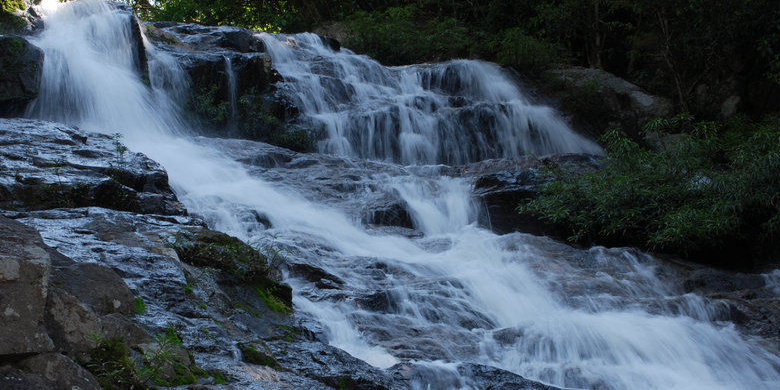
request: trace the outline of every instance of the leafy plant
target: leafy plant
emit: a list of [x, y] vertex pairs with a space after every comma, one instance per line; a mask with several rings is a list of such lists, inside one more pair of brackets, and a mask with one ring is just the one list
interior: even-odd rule
[[146, 313], [147, 309], [145, 304], [142, 298], [140, 297], [136, 297], [134, 301], [134, 311], [136, 315], [141, 315]]
[[771, 258], [780, 252], [780, 209], [778, 205], [780, 194], [780, 118], [772, 116], [759, 123], [753, 123], [742, 118], [723, 124], [704, 121], [696, 122], [687, 114], [670, 119], [651, 121], [645, 129], [668, 134], [656, 151], [643, 146], [613, 128], [602, 137], [608, 153], [601, 170], [575, 175], [555, 167], [549, 167], [547, 173], [552, 179], [543, 186], [542, 196], [519, 206], [521, 212], [536, 215], [566, 231], [569, 241], [584, 243], [595, 242], [610, 245], [633, 245], [653, 250], [674, 253], [711, 264], [735, 267], [748, 267]]

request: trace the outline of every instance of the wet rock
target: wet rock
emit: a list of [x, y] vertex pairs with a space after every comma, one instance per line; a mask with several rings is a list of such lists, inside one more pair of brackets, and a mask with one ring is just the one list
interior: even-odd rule
[[242, 360], [247, 363], [257, 365], [267, 366], [276, 370], [280, 370], [282, 368], [274, 357], [272, 352], [268, 346], [262, 343], [256, 342], [252, 343], [244, 343], [238, 344], [242, 354]]
[[100, 206], [122, 210], [172, 215], [186, 214], [186, 210], [178, 201], [169, 186], [167, 174], [161, 166], [140, 153], [121, 153], [119, 140], [111, 136], [83, 132], [73, 127], [42, 121], [22, 119], [0, 119], [0, 141], [3, 145], [0, 162], [5, 167], [0, 174], [0, 207], [10, 210], [29, 210], [67, 207]]
[[311, 282], [314, 282], [316, 287], [322, 289], [337, 289], [344, 285], [344, 281], [338, 277], [329, 273], [321, 268], [307, 264], [299, 263], [293, 263], [287, 265], [291, 275], [300, 277]]
[[564, 168], [574, 173], [578, 173], [594, 169], [599, 166], [597, 157], [590, 155], [569, 154], [565, 155], [553, 155], [538, 159], [531, 158], [517, 159], [490, 160], [462, 167], [462, 175], [474, 175], [474, 195], [483, 205], [479, 223], [500, 234], [518, 231], [534, 234], [547, 234], [556, 235], [557, 231], [555, 227], [540, 220], [537, 216], [520, 213], [516, 209], [521, 202], [538, 197], [541, 186], [548, 180], [541, 175], [546, 164]]
[[35, 230], [15, 221], [0, 216], [0, 341], [0, 358], [16, 357], [50, 351], [54, 347], [43, 325], [47, 297], [49, 293], [49, 282], [51, 259], [40, 236]]
[[387, 390], [404, 388], [394, 382], [392, 377], [383, 371], [374, 368], [366, 363], [351, 356], [345, 352], [329, 345], [313, 342], [305, 342], [289, 343], [282, 341], [269, 343], [270, 348], [280, 365], [295, 373], [318, 381], [327, 386], [342, 389]]
[[377, 312], [390, 313], [398, 311], [398, 306], [396, 300], [390, 291], [379, 291], [355, 299], [358, 307], [363, 309]]
[[708, 294], [719, 293], [728, 293], [737, 291], [750, 289], [755, 290], [763, 287], [767, 284], [765, 280], [761, 275], [755, 274], [749, 274], [735, 273], [707, 268], [701, 268], [693, 271], [684, 283], [684, 288], [686, 292], [695, 292]]
[[560, 390], [560, 389], [537, 382], [526, 379], [520, 376], [507, 371], [492, 367], [475, 364], [464, 364], [458, 367], [458, 372], [465, 376], [469, 377], [475, 387], [479, 388], [501, 390]]
[[24, 38], [16, 36], [0, 36], [0, 85], [0, 116], [16, 116], [22, 113], [28, 102], [38, 96], [42, 73], [44, 55], [42, 51]]
[[552, 95], [563, 102], [564, 109], [575, 114], [575, 122], [581, 122], [593, 130], [604, 129], [611, 127], [619, 126], [630, 134], [636, 135], [647, 120], [657, 117], [664, 117], [672, 114], [672, 104], [669, 99], [651, 95], [639, 87], [605, 71], [593, 68], [567, 68], [545, 72], [553, 80], [555, 90]]
[[336, 52], [340, 51], [341, 47], [341, 43], [336, 39], [332, 37], [324, 35], [319, 35], [319, 37], [323, 44], [332, 50]]
[[71, 390], [75, 389], [86, 390], [100, 390], [101, 388], [97, 381], [92, 374], [79, 365], [70, 358], [60, 354], [49, 353], [37, 355], [19, 362], [18, 366], [28, 372], [34, 374], [39, 375], [51, 382], [56, 384], [55, 388], [58, 390]]
[[408, 206], [405, 201], [397, 197], [388, 196], [380, 199], [373, 203], [368, 205], [363, 222], [365, 224], [384, 226], [397, 226], [411, 229], [415, 228], [413, 220], [408, 210]]

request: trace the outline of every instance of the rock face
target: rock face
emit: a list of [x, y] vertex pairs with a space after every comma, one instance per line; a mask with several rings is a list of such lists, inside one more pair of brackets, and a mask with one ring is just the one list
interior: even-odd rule
[[474, 196], [481, 202], [480, 224], [500, 234], [518, 231], [534, 234], [556, 235], [556, 228], [541, 221], [538, 217], [521, 213], [515, 209], [523, 201], [538, 198], [540, 188], [547, 180], [541, 173], [546, 165], [556, 166], [579, 172], [598, 168], [598, 156], [570, 154], [569, 155], [553, 155], [538, 159], [530, 157], [518, 159], [489, 160], [467, 166], [460, 169], [467, 175], [473, 176], [474, 186]]
[[44, 54], [40, 49], [30, 43], [24, 38], [16, 36], [0, 36], [0, 85], [0, 116], [12, 116], [19, 115], [24, 109], [27, 103], [38, 95], [43, 67]]
[[587, 127], [591, 132], [618, 126], [630, 134], [637, 134], [647, 120], [657, 117], [664, 117], [672, 114], [672, 103], [668, 99], [648, 94], [639, 87], [605, 71], [599, 69], [583, 68], [568, 68], [548, 71], [547, 75], [551, 80], [552, 96], [561, 101], [565, 111], [574, 114], [573, 121], [581, 127]]
[[0, 119], [0, 142], [3, 146], [0, 156], [0, 161], [4, 168], [0, 174], [0, 207], [7, 209], [43, 209], [61, 207], [101, 206], [120, 210], [171, 215], [181, 215], [186, 213], [185, 208], [176, 199], [168, 184], [167, 175], [160, 165], [139, 153], [127, 153], [119, 138], [100, 134], [86, 134], [68, 126], [39, 121], [19, 119]]
[[224, 136], [260, 140], [288, 147], [292, 146], [283, 135], [291, 131], [288, 125], [297, 115], [297, 109], [277, 91], [274, 84], [282, 79], [272, 67], [270, 58], [265, 52], [265, 46], [253, 31], [234, 27], [212, 27], [190, 24], [160, 22], [145, 25], [146, 34], [159, 47], [175, 57], [187, 74], [191, 96], [186, 105], [193, 119], [209, 133]]
[[48, 292], [51, 263], [51, 258], [39, 234], [33, 229], [15, 221], [0, 216], [0, 255], [2, 256], [0, 266], [0, 326], [0, 358], [7, 358], [45, 352], [53, 350], [53, 344], [44, 328], [44, 314]]

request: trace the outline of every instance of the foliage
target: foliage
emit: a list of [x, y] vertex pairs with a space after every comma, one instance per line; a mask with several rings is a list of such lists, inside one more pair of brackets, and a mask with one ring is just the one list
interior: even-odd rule
[[219, 91], [218, 85], [214, 84], [209, 88], [204, 88], [198, 93], [191, 95], [190, 104], [194, 111], [206, 126], [215, 126], [226, 121], [229, 117], [229, 102], [220, 99], [218, 95]]
[[368, 12], [359, 11], [349, 17], [347, 24], [353, 32], [346, 44], [359, 51], [364, 52], [381, 62], [391, 65], [407, 64], [417, 62], [446, 59], [468, 55], [472, 43], [468, 30], [455, 18], [427, 18], [416, 5], [409, 5], [404, 7], [392, 7], [382, 11]]
[[275, 312], [286, 314], [292, 313], [292, 307], [280, 297], [284, 295], [284, 286], [277, 283], [259, 283], [252, 287], [258, 295], [266, 304], [268, 308]]
[[145, 303], [141, 297], [136, 297], [134, 301], [134, 311], [136, 315], [141, 315], [146, 313], [147, 309]]
[[529, 35], [521, 27], [515, 27], [504, 31], [500, 34], [491, 42], [492, 47], [496, 52], [496, 60], [503, 65], [515, 68], [520, 71], [528, 72], [534, 74], [548, 69], [561, 60], [558, 48], [549, 43]]
[[146, 0], [135, 0], [131, 2], [140, 15], [147, 19], [155, 21], [168, 21], [193, 22], [210, 25], [236, 25], [260, 31], [275, 32], [288, 31], [295, 28], [300, 21], [295, 8], [288, 1], [240, 0], [163, 0], [155, 1], [153, 6]]
[[148, 389], [139, 376], [137, 372], [135, 362], [130, 355], [130, 350], [125, 341], [120, 337], [108, 339], [101, 336], [96, 336], [95, 343], [96, 347], [88, 352], [86, 361], [81, 362], [84, 367], [93, 374], [102, 388], [108, 390], [143, 390]]
[[14, 13], [18, 10], [23, 10], [27, 8], [25, 2], [21, 0], [3, 0], [0, 10], [0, 34], [12, 34], [21, 31], [27, 24], [23, 18]]
[[552, 179], [543, 187], [543, 196], [519, 206], [521, 212], [538, 215], [544, 220], [561, 227], [568, 232], [570, 241], [584, 243], [596, 242], [611, 245], [634, 245], [653, 250], [679, 254], [699, 261], [735, 267], [748, 267], [778, 254], [780, 239], [780, 174], [780, 118], [772, 116], [759, 123], [740, 118], [725, 124], [704, 121], [696, 122], [690, 115], [681, 115], [671, 119], [659, 119], [648, 123], [647, 131], [678, 134], [664, 136], [657, 151], [643, 147], [617, 130], [608, 131], [603, 138], [608, 155], [602, 169], [595, 172], [573, 175], [555, 168], [548, 169]]

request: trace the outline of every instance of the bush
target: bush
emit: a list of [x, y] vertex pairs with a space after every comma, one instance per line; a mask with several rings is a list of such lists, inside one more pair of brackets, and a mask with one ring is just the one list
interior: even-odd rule
[[417, 6], [410, 5], [403, 7], [392, 7], [382, 11], [366, 12], [358, 12], [347, 18], [347, 25], [353, 32], [344, 44], [358, 51], [365, 53], [383, 63], [389, 65], [399, 65], [454, 58], [468, 55], [471, 44], [471, 38], [468, 29], [454, 18], [432, 17], [425, 17]]
[[522, 28], [512, 28], [505, 31], [492, 40], [491, 46], [496, 52], [496, 58], [502, 65], [512, 67], [519, 71], [533, 74], [537, 74], [547, 69], [551, 68], [551, 65], [561, 61], [560, 49], [549, 43], [526, 34]]
[[537, 215], [544, 220], [564, 229], [572, 242], [614, 245], [631, 245], [652, 250], [678, 254], [697, 261], [738, 268], [748, 268], [777, 257], [780, 249], [780, 117], [769, 117], [759, 123], [738, 119], [726, 124], [710, 122], [695, 122], [690, 116], [681, 115], [671, 119], [657, 119], [646, 126], [646, 130], [666, 133], [656, 150], [649, 149], [628, 138], [618, 130], [610, 130], [603, 137], [607, 153], [603, 169], [574, 176], [554, 167], [548, 170], [551, 180], [543, 187], [542, 196], [519, 206], [521, 212]]

